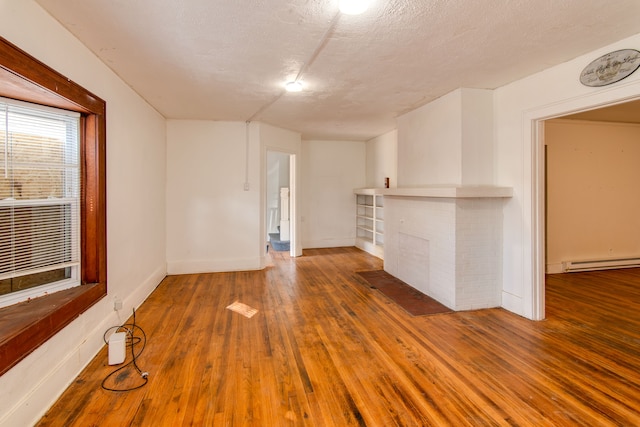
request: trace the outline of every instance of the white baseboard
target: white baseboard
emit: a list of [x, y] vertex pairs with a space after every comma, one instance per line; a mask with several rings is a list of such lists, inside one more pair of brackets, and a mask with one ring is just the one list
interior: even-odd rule
[[355, 238], [338, 238], [334, 239], [321, 239], [315, 240], [303, 241], [303, 248], [308, 249], [325, 248], [344, 247], [348, 247], [355, 246], [356, 242]]
[[258, 270], [264, 267], [264, 261], [259, 257], [252, 257], [248, 258], [224, 259], [200, 260], [189, 260], [167, 261], [167, 273], [171, 275], [186, 274], [193, 274], [213, 272], [245, 271], [252, 270]]

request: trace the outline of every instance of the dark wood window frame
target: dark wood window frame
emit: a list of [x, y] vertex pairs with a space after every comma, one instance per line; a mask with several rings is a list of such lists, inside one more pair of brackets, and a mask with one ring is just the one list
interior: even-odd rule
[[21, 360], [106, 295], [107, 291], [106, 228], [106, 105], [104, 101], [7, 41], [0, 37], [0, 96], [75, 111], [81, 113], [81, 252], [81, 286], [0, 309], [0, 375], [4, 374]]

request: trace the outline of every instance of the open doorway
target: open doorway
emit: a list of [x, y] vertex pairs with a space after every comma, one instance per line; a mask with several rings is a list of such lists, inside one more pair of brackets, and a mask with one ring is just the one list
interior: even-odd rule
[[285, 252], [295, 257], [296, 249], [295, 204], [295, 155], [281, 151], [267, 150], [266, 165], [267, 176], [266, 181], [265, 207], [267, 251]]
[[538, 304], [540, 318], [544, 317], [545, 273], [554, 273], [628, 267], [640, 264], [640, 201], [634, 188], [640, 180], [640, 172], [634, 162], [640, 155], [640, 101], [633, 100], [580, 112], [560, 115], [535, 121], [536, 141], [534, 171], [540, 172], [535, 180], [538, 218], [538, 286], [533, 298]]

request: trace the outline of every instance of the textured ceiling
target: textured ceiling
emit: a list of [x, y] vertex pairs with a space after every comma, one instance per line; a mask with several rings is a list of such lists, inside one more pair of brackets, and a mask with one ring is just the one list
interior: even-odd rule
[[[376, 0], [365, 14], [357, 16], [341, 15], [334, 0], [36, 0], [166, 118], [246, 121], [257, 120], [302, 133], [304, 138], [366, 140], [394, 129], [396, 117], [460, 87], [495, 88], [640, 32], [640, 0]], [[300, 73], [306, 89], [299, 93], [285, 93], [282, 84]]]

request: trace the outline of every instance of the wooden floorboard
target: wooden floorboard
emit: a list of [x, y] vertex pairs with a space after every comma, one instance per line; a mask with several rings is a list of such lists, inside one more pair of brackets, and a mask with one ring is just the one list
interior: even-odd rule
[[[101, 388], [102, 379], [114, 368], [108, 365], [105, 347], [40, 421], [39, 426], [498, 426], [640, 426], [640, 269], [553, 275], [547, 277], [547, 320], [533, 322], [498, 308], [414, 318], [388, 298], [365, 285], [356, 272], [382, 268], [380, 260], [354, 248], [306, 250], [298, 259], [273, 251], [271, 266], [261, 271], [171, 276], [165, 279], [136, 313], [136, 323], [145, 330], [148, 342], [137, 364], [150, 374], [148, 384], [138, 390], [112, 393]], [[236, 300], [259, 310], [251, 319], [225, 308]], [[137, 384], [142, 378], [133, 370], [118, 385]]]

